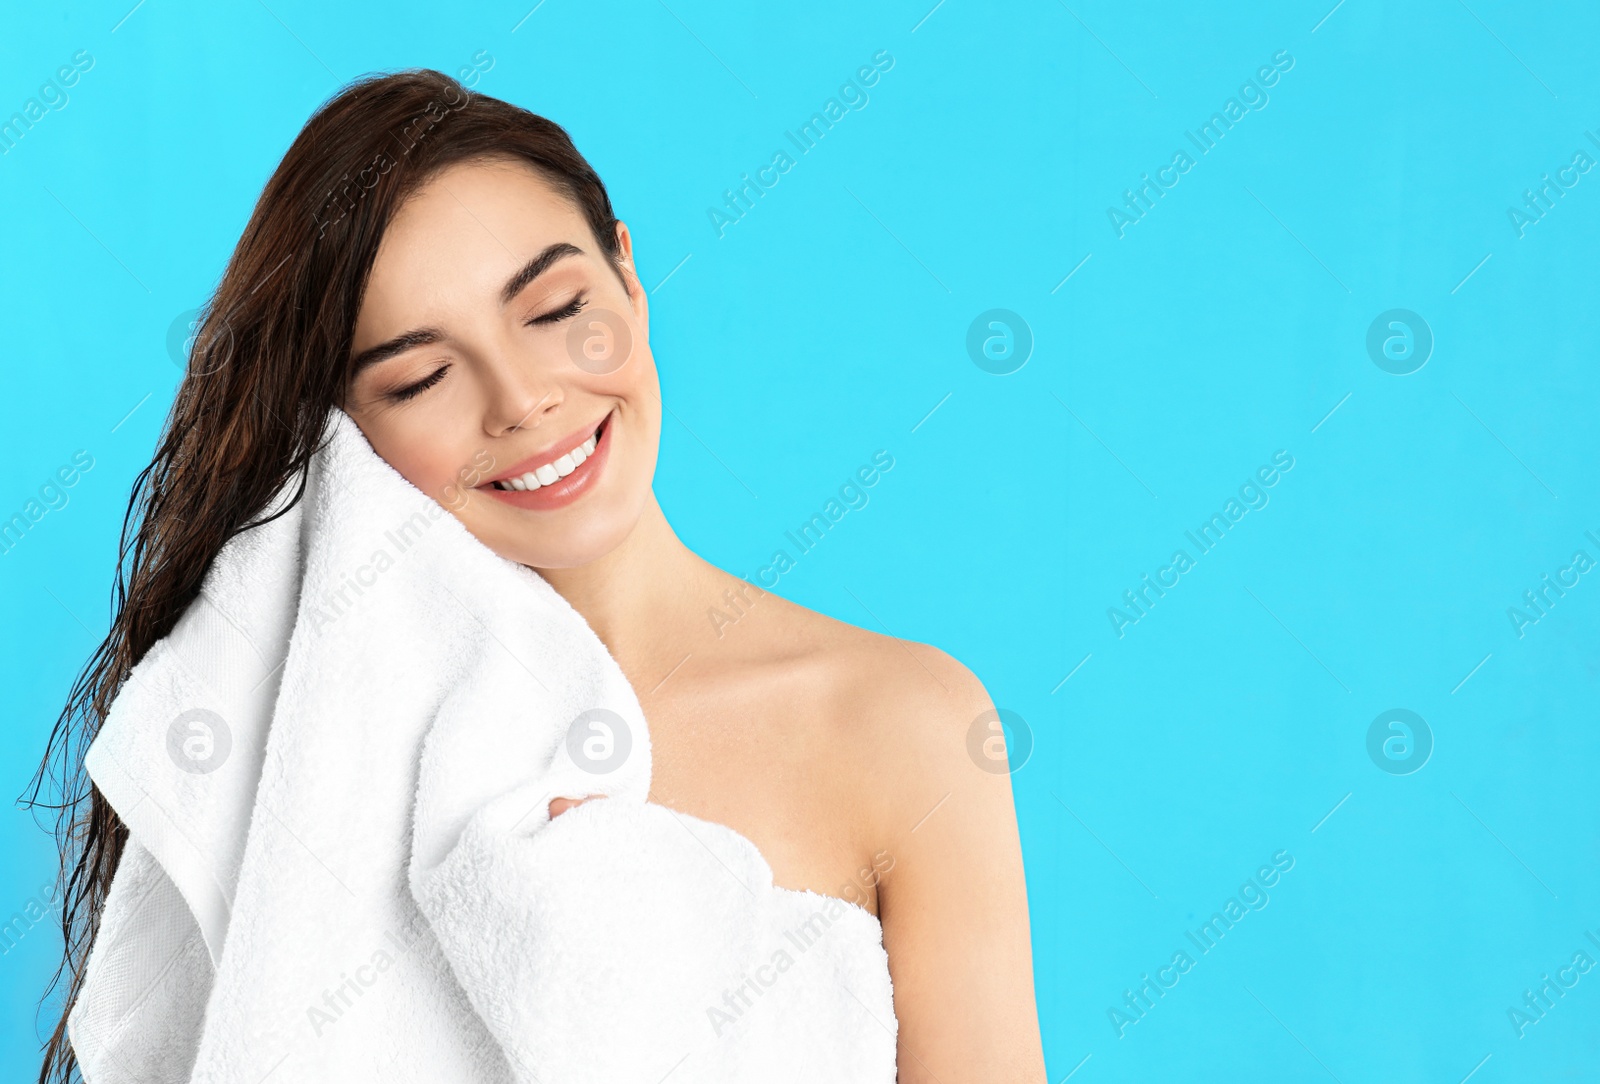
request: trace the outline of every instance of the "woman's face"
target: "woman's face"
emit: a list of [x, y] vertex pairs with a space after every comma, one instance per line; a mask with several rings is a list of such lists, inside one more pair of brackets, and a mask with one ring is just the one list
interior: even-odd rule
[[565, 568], [585, 564], [610, 551], [626, 537], [649, 504], [662, 418], [657, 376], [648, 343], [648, 300], [634, 273], [629, 233], [619, 223], [618, 238], [627, 287], [598, 248], [582, 213], [527, 163], [495, 159], [449, 166], [403, 204], [383, 236], [359, 314], [351, 354], [359, 363], [343, 405], [376, 451], [407, 480], [451, 510], [470, 531], [498, 554], [534, 568]]

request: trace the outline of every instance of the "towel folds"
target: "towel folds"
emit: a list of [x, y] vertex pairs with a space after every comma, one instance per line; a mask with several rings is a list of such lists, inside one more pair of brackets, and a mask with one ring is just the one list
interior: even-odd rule
[[[894, 1079], [896, 1022], [880, 926], [870, 913], [837, 899], [775, 887], [760, 852], [738, 832], [650, 803], [650, 732], [630, 685], [587, 623], [534, 571], [497, 555], [377, 455], [350, 417], [335, 409], [300, 502], [279, 518], [230, 539], [209, 570], [200, 596], [131, 672], [86, 756], [86, 769], [131, 831], [68, 1030], [87, 1084], [344, 1081], [570, 1082], [817, 1081], [886, 1084]], [[552, 796], [607, 795], [549, 820]]]

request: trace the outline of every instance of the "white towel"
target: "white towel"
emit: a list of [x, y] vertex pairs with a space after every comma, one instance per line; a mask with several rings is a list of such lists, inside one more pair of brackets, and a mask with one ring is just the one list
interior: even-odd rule
[[[130, 830], [68, 1030], [87, 1084], [340, 1081], [493, 1082], [827, 1081], [886, 1084], [895, 1078], [896, 1021], [880, 926], [869, 912], [834, 898], [774, 887], [768, 863], [738, 832], [650, 803], [650, 735], [632, 687], [586, 622], [534, 571], [497, 555], [378, 456], [349, 416], [335, 409], [300, 502], [278, 519], [230, 539], [207, 573], [201, 595], [133, 670], [85, 757], [88, 772]], [[608, 795], [550, 820], [550, 797]]]

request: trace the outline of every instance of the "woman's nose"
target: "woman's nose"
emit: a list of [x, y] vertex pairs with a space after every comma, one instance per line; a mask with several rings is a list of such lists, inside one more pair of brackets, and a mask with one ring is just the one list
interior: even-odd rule
[[488, 401], [485, 413], [485, 428], [493, 435], [500, 435], [510, 430], [536, 428], [545, 416], [562, 404], [564, 396], [559, 383], [526, 359], [507, 359], [494, 365], [486, 380]]

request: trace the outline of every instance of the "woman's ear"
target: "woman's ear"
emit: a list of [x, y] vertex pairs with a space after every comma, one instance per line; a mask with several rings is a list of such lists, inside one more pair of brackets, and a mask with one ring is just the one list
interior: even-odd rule
[[629, 296], [630, 303], [636, 318], [648, 336], [648, 295], [636, 272], [630, 234], [625, 223], [618, 219], [616, 226], [616, 235], [618, 262]]

